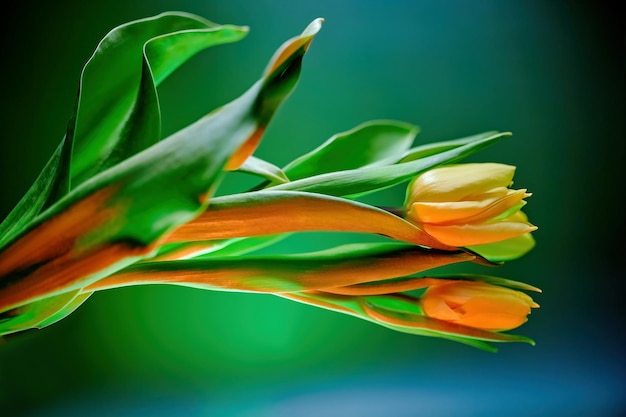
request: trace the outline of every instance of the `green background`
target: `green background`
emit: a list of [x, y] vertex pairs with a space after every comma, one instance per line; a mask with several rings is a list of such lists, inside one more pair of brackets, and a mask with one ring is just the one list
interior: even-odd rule
[[[400, 334], [357, 319], [265, 295], [212, 292], [165, 286], [123, 288], [96, 294], [70, 317], [44, 330], [26, 333], [0, 343], [0, 414], [10, 416], [366, 416], [617, 416], [626, 411], [626, 366], [622, 363], [624, 341], [623, 272], [617, 267], [624, 228], [620, 156], [624, 138], [625, 64], [623, 20], [603, 2], [521, 1], [251, 1], [102, 1], [23, 2], [4, 12], [1, 30], [3, 80], [0, 119], [2, 129], [0, 218], [5, 216], [33, 181], [62, 136], [74, 104], [80, 70], [100, 39], [116, 25], [169, 10], [193, 12], [216, 22], [249, 25], [252, 31], [244, 41], [203, 51], [160, 86], [164, 134], [171, 133], [239, 95], [257, 79], [275, 48], [319, 16], [327, 20], [305, 59], [300, 85], [275, 118], [256, 154], [281, 166], [335, 134], [370, 119], [391, 118], [421, 125], [420, 143], [450, 139], [494, 129], [513, 132], [514, 136], [478, 154], [471, 160], [504, 162], [518, 166], [514, 185], [534, 192], [526, 211], [537, 226], [537, 248], [524, 258], [494, 270], [477, 270], [538, 285], [545, 291], [535, 298], [542, 306], [518, 332], [536, 339], [537, 345], [500, 345], [500, 353], [492, 354], [442, 340]], [[308, 233], [283, 242], [275, 251], [309, 250], [356, 239], [352, 234]], [[247, 176], [230, 176], [218, 193], [234, 192], [252, 181]], [[404, 191], [397, 187], [380, 195], [383, 202], [399, 204]]]

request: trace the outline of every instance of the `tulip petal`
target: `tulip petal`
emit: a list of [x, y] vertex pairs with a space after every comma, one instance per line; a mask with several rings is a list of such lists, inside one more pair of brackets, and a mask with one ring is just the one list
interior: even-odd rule
[[505, 221], [501, 221], [496, 223], [465, 224], [442, 226], [427, 224], [422, 225], [425, 231], [439, 241], [450, 246], [470, 246], [503, 241], [518, 236], [534, 231], [537, 227], [526, 223]]
[[440, 225], [464, 223], [470, 223], [485, 222], [490, 220], [513, 207], [519, 207], [518, 205], [523, 199], [529, 195], [524, 189], [518, 190], [514, 190], [502, 189], [501, 193], [490, 193], [480, 196], [473, 200], [438, 202], [425, 202], [419, 201], [412, 203], [407, 215], [407, 217], [419, 223], [427, 223]]
[[507, 288], [481, 282], [461, 281], [450, 281], [446, 283], [429, 287], [419, 299], [426, 315], [433, 318], [484, 330], [495, 331], [509, 330], [518, 327], [526, 321], [532, 307], [539, 307], [527, 294]]
[[496, 163], [469, 163], [471, 164], [452, 165], [430, 170], [415, 178], [410, 185], [406, 201], [426, 201], [439, 202], [464, 200], [469, 196], [480, 193], [498, 187], [508, 187], [512, 182], [515, 170], [514, 166]]

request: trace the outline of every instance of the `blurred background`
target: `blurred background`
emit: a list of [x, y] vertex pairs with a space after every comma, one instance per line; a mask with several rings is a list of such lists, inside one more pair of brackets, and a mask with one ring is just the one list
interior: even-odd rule
[[[213, 292], [166, 286], [123, 288], [96, 294], [71, 316], [53, 326], [0, 342], [0, 414], [7, 416], [223, 416], [227, 417], [340, 416], [620, 416], [626, 413], [626, 366], [624, 362], [624, 273], [618, 266], [624, 229], [621, 172], [625, 101], [624, 17], [601, 1], [329, 1], [280, 1], [111, 0], [93, 3], [77, 1], [20, 2], [5, 10], [1, 31], [3, 80], [0, 121], [2, 127], [0, 219], [5, 217], [36, 177], [58, 143], [73, 109], [80, 71], [101, 38], [116, 25], [171, 9], [194, 13], [219, 23], [250, 25], [251, 33], [241, 42], [206, 50], [187, 63], [160, 87], [164, 134], [169, 134], [236, 97], [259, 77], [270, 55], [285, 40], [299, 33], [316, 16], [327, 20], [306, 57], [299, 87], [276, 115], [256, 155], [281, 166], [335, 134], [371, 119], [390, 118], [418, 124], [422, 130], [415, 143], [457, 138], [489, 130], [512, 131], [514, 136], [472, 157], [473, 161], [494, 161], [518, 165], [515, 186], [534, 192], [525, 211], [538, 227], [536, 248], [524, 258], [484, 272], [527, 282], [544, 289], [535, 299], [542, 305], [517, 332], [535, 339], [538, 345], [504, 344], [495, 355], [443, 340], [397, 333], [364, 321], [266, 295]], [[310, 232], [284, 241], [275, 251], [309, 250], [352, 241], [356, 236]], [[232, 175], [218, 193], [233, 192], [250, 180]], [[402, 202], [404, 189], [396, 187], [381, 194], [386, 202]]]

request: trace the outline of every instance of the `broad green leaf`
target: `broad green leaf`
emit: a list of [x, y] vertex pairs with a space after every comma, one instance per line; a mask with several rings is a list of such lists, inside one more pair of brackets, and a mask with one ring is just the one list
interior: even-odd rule
[[248, 173], [262, 177], [269, 181], [276, 183], [284, 183], [289, 182], [289, 179], [283, 171], [278, 167], [268, 162], [250, 155], [238, 170], [242, 172]]
[[305, 231], [343, 231], [380, 234], [394, 239], [435, 248], [456, 250], [437, 241], [414, 224], [387, 211], [362, 203], [342, 198], [313, 193], [290, 191], [276, 191], [272, 188], [268, 190], [231, 195], [215, 198], [205, 212], [176, 230], [166, 238], [166, 243], [222, 239]]
[[452, 149], [475, 142], [475, 141], [487, 138], [495, 135], [499, 132], [494, 131], [490, 131], [463, 138], [444, 141], [439, 141], [422, 145], [409, 149], [398, 162], [400, 163], [409, 162], [440, 153]]
[[357, 196], [390, 187], [409, 180], [421, 173], [436, 166], [454, 163], [486, 147], [495, 143], [511, 133], [500, 133], [489, 137], [480, 139], [462, 146], [420, 159], [388, 166], [376, 167], [367, 167], [318, 175], [271, 187], [272, 190], [294, 190], [325, 194], [336, 196]]
[[71, 171], [73, 188], [77, 186], [94, 175], [143, 150], [160, 140], [160, 117], [156, 86], [173, 71], [197, 52], [208, 47], [239, 40], [247, 33], [247, 28], [232, 26], [220, 26], [194, 15], [184, 13], [166, 12], [153, 17], [135, 21], [119, 26], [108, 33], [100, 43], [82, 71], [74, 125], [69, 126], [68, 134], [73, 135], [74, 151]]
[[0, 249], [0, 312], [63, 292], [81, 288], [152, 253], [168, 233], [202, 213], [223, 175], [223, 168], [235, 158], [245, 160], [252, 149], [250, 143], [256, 143], [278, 107], [295, 87], [299, 76], [302, 58], [322, 23], [318, 18], [300, 35], [284, 43], [272, 59], [261, 79], [239, 98], [165, 139], [97, 175], [79, 186], [43, 213]]
[[291, 180], [296, 180], [316, 175], [337, 171], [342, 171], [369, 166], [381, 166], [397, 162], [411, 145], [419, 130], [417, 126], [393, 120], [376, 120], [364, 123], [348, 131], [336, 134], [314, 150], [296, 159], [285, 167], [284, 171]]
[[86, 291], [92, 291], [121, 286], [166, 283], [227, 291], [263, 292], [288, 292], [339, 287], [374, 281], [411, 274], [455, 263], [474, 260], [471, 256], [461, 252], [451, 252], [426, 249], [410, 245], [388, 244], [386, 245], [364, 245], [359, 250], [323, 252], [319, 253], [291, 255], [233, 257], [209, 259], [192, 259], [176, 261], [152, 262], [143, 262], [132, 265], [87, 287]]
[[[160, 139], [160, 119], [155, 86], [191, 56], [204, 48], [222, 43], [236, 41], [245, 35], [247, 29], [233, 26], [219, 26], [191, 14], [169, 12], [150, 18], [128, 23], [113, 30], [103, 39], [83, 70], [76, 113], [69, 122], [67, 134], [31, 188], [0, 226], [0, 246], [44, 210], [57, 201], [70, 190], [70, 161], [73, 145], [75, 157], [72, 166], [76, 177], [76, 170], [85, 170], [84, 178], [133, 154]], [[75, 177], [73, 187], [83, 180]], [[101, 149], [97, 147], [105, 142], [109, 143]]]

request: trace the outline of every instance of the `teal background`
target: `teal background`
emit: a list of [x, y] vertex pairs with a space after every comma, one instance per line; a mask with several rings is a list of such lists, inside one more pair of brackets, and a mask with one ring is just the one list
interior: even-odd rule
[[[534, 192], [526, 211], [537, 226], [535, 251], [496, 270], [475, 269], [539, 286], [545, 291], [535, 298], [542, 306], [518, 332], [536, 339], [537, 345], [501, 345], [496, 355], [440, 340], [400, 334], [356, 319], [266, 295], [209, 292], [168, 286], [125, 288], [96, 294], [70, 317], [44, 330], [26, 333], [0, 343], [0, 414], [10, 416], [377, 416], [619, 416], [626, 411], [624, 349], [623, 271], [618, 269], [624, 226], [621, 202], [622, 143], [624, 139], [625, 64], [623, 19], [604, 2], [524, 1], [235, 1], [108, 1], [23, 2], [5, 10], [1, 34], [3, 79], [0, 118], [2, 129], [0, 218], [5, 216], [33, 181], [62, 136], [74, 104], [80, 70], [100, 39], [116, 25], [171, 9], [192, 12], [217, 22], [249, 25], [252, 31], [244, 41], [201, 52], [160, 87], [164, 134], [171, 133], [239, 95], [257, 79], [275, 48], [319, 16], [327, 20], [305, 59], [301, 82], [272, 123], [256, 155], [282, 166], [334, 134], [371, 119], [393, 118], [421, 125], [420, 143], [459, 137], [494, 129], [514, 132], [514, 136], [471, 158], [517, 165], [516, 186]], [[354, 235], [309, 233], [277, 245], [276, 251], [309, 250], [354, 240]], [[236, 174], [227, 179], [219, 193], [238, 191], [252, 180]], [[404, 191], [397, 187], [380, 195], [381, 202], [399, 204]]]

